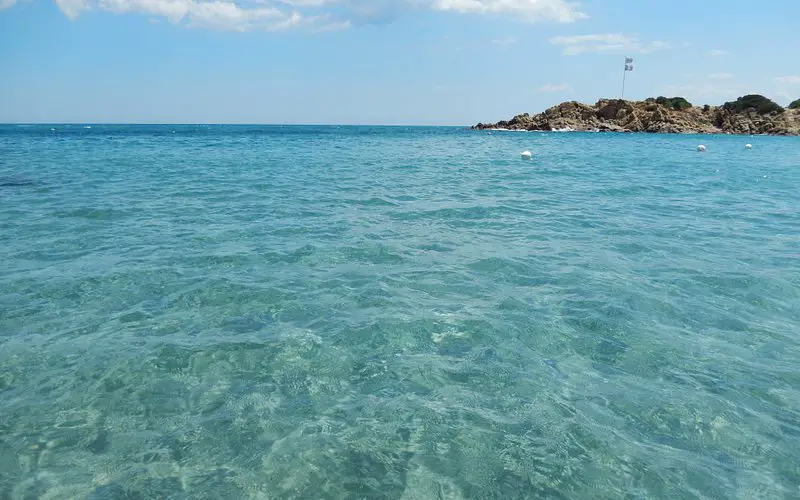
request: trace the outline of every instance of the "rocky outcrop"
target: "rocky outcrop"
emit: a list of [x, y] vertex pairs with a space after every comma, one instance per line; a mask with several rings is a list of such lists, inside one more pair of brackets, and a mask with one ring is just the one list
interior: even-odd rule
[[593, 105], [572, 101], [562, 103], [535, 115], [524, 113], [509, 120], [491, 124], [476, 124], [472, 129], [538, 130], [542, 131], [559, 130], [629, 132], [668, 133], [702, 133], [800, 135], [800, 109], [783, 109], [778, 107], [766, 112], [764, 108], [747, 107], [749, 95], [735, 101], [719, 106], [694, 106], [682, 107], [675, 104], [677, 98], [641, 101], [630, 101], [615, 99], [602, 99]]

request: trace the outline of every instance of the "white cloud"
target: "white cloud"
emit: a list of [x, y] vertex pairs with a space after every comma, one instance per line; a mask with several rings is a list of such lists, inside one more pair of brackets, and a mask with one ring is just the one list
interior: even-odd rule
[[594, 34], [570, 36], [558, 36], [550, 39], [550, 44], [561, 46], [565, 55], [577, 55], [592, 52], [597, 53], [624, 52], [629, 54], [636, 53], [646, 53], [669, 48], [669, 44], [662, 41], [643, 42], [635, 37], [617, 33], [618, 34]]
[[727, 51], [719, 49], [713, 49], [708, 52], [709, 56], [715, 57], [727, 55], [728, 53]]
[[245, 6], [229, 1], [218, 0], [208, 1], [186, 0], [54, 0], [67, 17], [75, 19], [84, 11], [99, 10], [120, 14], [131, 13], [146, 15], [153, 21], [163, 17], [173, 23], [185, 23], [186, 27], [191, 27], [233, 31], [245, 31], [258, 29], [267, 30], [280, 30], [302, 25], [313, 26], [321, 30], [335, 28], [342, 23], [331, 23], [327, 16], [306, 16], [294, 11], [288, 12], [271, 6], [253, 5]]
[[507, 14], [517, 18], [533, 22], [544, 21], [573, 22], [577, 20], [584, 19], [588, 17], [585, 13], [581, 12], [575, 3], [562, 0], [433, 0], [432, 7], [436, 10], [484, 14], [488, 13], [497, 14]]
[[348, 29], [352, 26], [351, 21], [347, 20], [342, 21], [333, 21], [320, 25], [312, 31], [319, 33], [341, 31]]
[[541, 86], [536, 89], [537, 92], [564, 92], [572, 90], [571, 84], [566, 83], [562, 83], [560, 84], [546, 84]]
[[[154, 16], [166, 18], [172, 22], [177, 22], [187, 15], [192, 8], [196, 6], [192, 0], [99, 0], [99, 5], [106, 10], [117, 13], [135, 13], [148, 14]], [[86, 1], [80, 1], [82, 5], [78, 8], [72, 9], [77, 12], [81, 9], [86, 9], [90, 7]], [[63, 0], [56, 0], [57, 3]]]
[[736, 76], [730, 73], [722, 72], [720, 73], [712, 73], [707, 75], [708, 80], [730, 80], [732, 79]]
[[279, 0], [281, 3], [296, 7], [322, 6], [333, 2], [326, 0]]
[[794, 76], [787, 76], [777, 77], [774, 79], [777, 83], [793, 85], [800, 85], [800, 76], [792, 75]]
[[55, 0], [55, 2], [60, 9], [68, 18], [73, 19], [77, 18], [81, 11], [88, 10], [90, 7], [86, 0]]
[[286, 14], [276, 9], [268, 7], [243, 8], [232, 2], [217, 1], [193, 3], [189, 5], [188, 26], [196, 27], [227, 30], [232, 31], [247, 31], [255, 28], [278, 29], [294, 26], [302, 21], [302, 17], [297, 13]]
[[[144, 15], [151, 18], [164, 18], [173, 23], [183, 23], [187, 26], [237, 31], [284, 29], [301, 26], [309, 27], [314, 31], [327, 31], [345, 29], [353, 24], [381, 22], [388, 22], [409, 11], [420, 9], [467, 14], [492, 14], [501, 15], [529, 22], [571, 22], [588, 17], [579, 8], [577, 4], [567, 0], [54, 0], [65, 15], [73, 19], [85, 11], [96, 10], [117, 13], [131, 13]], [[0, 0], [0, 8], [7, 8], [13, 5], [17, 0]]]
[[16, 4], [16, 0], [0, 0], [0, 10], [8, 9]]

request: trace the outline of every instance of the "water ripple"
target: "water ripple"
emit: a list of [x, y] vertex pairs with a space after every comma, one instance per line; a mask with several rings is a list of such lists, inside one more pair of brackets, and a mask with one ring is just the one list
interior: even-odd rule
[[[692, 153], [697, 137], [600, 134], [483, 134], [449, 128], [337, 127], [59, 125], [0, 128], [0, 490], [0, 498], [792, 498], [800, 494], [800, 377], [800, 297], [797, 139], [764, 137], [746, 154], [738, 137], [706, 137], [707, 154]], [[517, 159], [523, 149], [537, 151], [532, 162]]]

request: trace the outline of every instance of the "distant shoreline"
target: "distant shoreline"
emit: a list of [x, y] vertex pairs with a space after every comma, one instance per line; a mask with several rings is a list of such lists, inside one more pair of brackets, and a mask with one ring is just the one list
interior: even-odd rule
[[515, 116], [511, 120], [488, 124], [481, 123], [471, 126], [473, 130], [503, 131], [598, 132], [694, 134], [800, 136], [800, 106], [785, 109], [763, 96], [752, 94], [718, 106], [694, 106], [683, 98], [651, 98], [644, 101], [632, 101], [617, 99], [602, 99], [593, 105], [572, 101], [564, 102], [535, 115], [525, 113]]
[[694, 131], [678, 132], [661, 132], [633, 131], [625, 130], [621, 131], [603, 130], [535, 130], [500, 128], [487, 128], [479, 129], [474, 126], [465, 127], [466, 130], [505, 133], [515, 133], [566, 134], [566, 135], [578, 133], [587, 134], [599, 134], [608, 135], [612, 134], [629, 135], [634, 135], [638, 134], [645, 135], [655, 135], [659, 134], [670, 135], [684, 135], [688, 136], [697, 135], [741, 136], [760, 137], [800, 137], [800, 134], [780, 134], [758, 133], [753, 134], [724, 132], [698, 132]]
[[217, 126], [234, 127], [364, 127], [387, 128], [445, 128], [470, 129], [472, 126], [462, 123], [433, 125], [427, 124], [348, 124], [326, 123], [206, 123], [202, 122], [194, 123], [159, 123], [137, 122], [128, 123], [120, 122], [98, 122], [89, 121], [85, 122], [0, 122], [0, 127], [59, 127], [111, 126], [174, 127], [213, 127]]

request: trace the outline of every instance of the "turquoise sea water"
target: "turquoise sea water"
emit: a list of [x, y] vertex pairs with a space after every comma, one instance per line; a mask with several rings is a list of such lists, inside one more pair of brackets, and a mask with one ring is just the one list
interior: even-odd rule
[[[527, 498], [582, 499], [799, 498], [800, 488], [800, 138], [476, 132], [456, 128], [185, 126], [47, 126], [0, 126], [0, 499], [386, 498], [390, 499]], [[525, 148], [535, 152], [532, 162], [518, 157]]]

